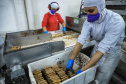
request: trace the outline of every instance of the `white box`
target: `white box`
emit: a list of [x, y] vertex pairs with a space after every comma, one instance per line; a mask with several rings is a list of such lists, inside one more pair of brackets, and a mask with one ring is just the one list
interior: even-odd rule
[[[59, 54], [57, 54], [47, 58], [39, 60], [40, 61], [36, 61], [32, 63], [30, 63], [28, 64], [29, 74], [30, 80], [32, 84], [37, 84], [33, 75], [32, 72], [33, 71], [37, 69], [43, 70], [42, 69], [42, 68], [50, 66], [56, 65], [58, 64], [59, 66], [59, 61], [61, 62], [60, 66], [62, 66], [67, 65], [68, 59], [69, 59], [72, 52], [72, 50], [68, 50], [70, 51], [64, 51]], [[98, 66], [98, 64], [96, 64], [96, 65], [79, 74], [59, 84], [87, 84], [94, 80], [96, 71], [96, 69]], [[78, 66], [74, 61], [73, 69], [79, 68], [78, 67]], [[84, 55], [86, 59], [89, 59], [89, 57], [88, 57], [85, 55]]]

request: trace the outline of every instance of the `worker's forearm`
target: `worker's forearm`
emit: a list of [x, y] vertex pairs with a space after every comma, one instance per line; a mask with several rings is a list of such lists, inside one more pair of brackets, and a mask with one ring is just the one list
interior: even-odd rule
[[47, 31], [46, 27], [43, 27], [43, 30], [44, 32]]
[[62, 27], [65, 27], [65, 23], [62, 23]]
[[93, 57], [92, 55], [92, 59], [91, 57], [90, 61], [80, 70], [84, 71], [96, 64], [102, 57], [103, 55], [103, 53], [99, 51], [97, 51], [94, 55]]
[[75, 46], [74, 47], [74, 48], [70, 57], [70, 59], [74, 60], [80, 51], [83, 45], [78, 42], [77, 42]]

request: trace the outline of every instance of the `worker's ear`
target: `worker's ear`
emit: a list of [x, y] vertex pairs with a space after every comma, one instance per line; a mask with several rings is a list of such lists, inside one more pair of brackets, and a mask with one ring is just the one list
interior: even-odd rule
[[51, 10], [51, 4], [49, 4], [48, 7], [49, 10]]

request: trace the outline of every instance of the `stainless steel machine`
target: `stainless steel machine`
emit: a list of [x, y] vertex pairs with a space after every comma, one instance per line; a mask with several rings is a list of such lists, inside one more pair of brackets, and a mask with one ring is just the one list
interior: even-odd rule
[[79, 15], [76, 17], [74, 17], [66, 16], [66, 28], [71, 29], [76, 31], [81, 32], [84, 21], [87, 19], [87, 15], [84, 10], [83, 1], [83, 0], [81, 2], [81, 3]]
[[81, 32], [83, 24], [86, 19], [86, 17], [84, 18], [79, 18], [66, 16], [66, 27], [69, 29], [75, 30], [76, 31]]
[[[44, 42], [52, 40], [52, 35], [51, 33], [45, 34], [42, 31], [41, 33], [42, 29], [40, 29], [36, 30], [24, 31], [21, 32], [7, 33], [5, 39], [4, 45], [3, 54], [5, 61], [6, 66], [7, 68], [5, 72], [6, 72], [5, 79], [5, 84], [30, 84], [29, 79], [28, 73], [27, 64], [38, 60], [41, 59], [43, 59], [53, 55], [56, 54], [60, 53], [60, 51], [73, 49], [74, 46], [73, 46], [66, 48], [65, 49], [65, 45], [64, 41], [60, 41], [50, 42], [44, 43]], [[83, 48], [94, 45], [94, 41], [90, 41], [92, 42], [87, 42]], [[20, 49], [14, 50], [9, 50], [14, 46], [21, 46]], [[40, 43], [40, 42], [44, 44], [37, 44], [38, 43]], [[36, 44], [38, 45], [32, 45], [32, 44]], [[26, 46], [29, 45], [31, 46]], [[26, 47], [21, 47], [24, 46]]]
[[30, 84], [28, 80], [28, 76], [27, 64], [34, 61], [48, 57], [52, 55], [52, 53], [63, 50], [65, 49], [63, 41], [59, 41], [47, 43], [37, 45], [33, 46], [28, 46], [24, 48], [21, 48], [17, 50], [10, 51], [10, 48], [13, 46], [23, 46], [35, 44], [41, 42], [43, 42], [48, 41], [52, 39], [52, 35], [51, 33], [45, 34], [42, 31], [42, 29], [37, 29], [39, 30], [34, 30], [26, 31], [11, 33], [7, 33], [5, 39], [3, 54], [5, 61], [7, 69], [6, 72], [5, 83], [8, 84]]
[[30, 84], [28, 82], [28, 78], [26, 77], [25, 72], [21, 65], [16, 65], [12, 67], [11, 70], [11, 74], [10, 72], [11, 76], [10, 76], [12, 84]]
[[7, 77], [10, 78], [11, 82], [12, 83], [7, 83], [6, 81], [6, 84], [29, 84], [28, 79], [27, 81], [28, 77], [26, 76], [28, 72], [27, 68], [27, 64], [31, 62], [33, 62], [37, 60], [42, 59], [47, 57], [52, 56], [52, 53], [62, 50], [64, 50], [64, 43], [63, 41], [59, 41], [57, 42], [53, 42], [49, 43], [36, 46], [26, 48], [18, 50], [4, 54], [4, 56], [7, 68]]

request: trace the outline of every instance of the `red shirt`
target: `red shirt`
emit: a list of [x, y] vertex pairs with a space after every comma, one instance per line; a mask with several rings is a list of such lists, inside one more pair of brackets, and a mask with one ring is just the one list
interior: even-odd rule
[[64, 21], [60, 15], [59, 13], [55, 13], [55, 15], [51, 15], [49, 12], [45, 14], [42, 22], [42, 28], [45, 27], [46, 27], [47, 31], [54, 31], [59, 30], [60, 26], [59, 23], [62, 23], [60, 24], [64, 23]]

